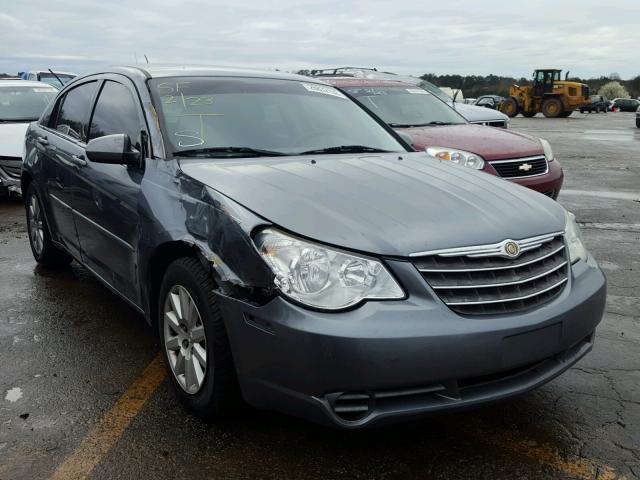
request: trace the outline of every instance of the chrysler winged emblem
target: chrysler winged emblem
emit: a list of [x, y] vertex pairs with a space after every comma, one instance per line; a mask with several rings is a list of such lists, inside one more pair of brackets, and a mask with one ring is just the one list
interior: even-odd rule
[[504, 253], [509, 257], [516, 257], [520, 253], [520, 249], [519, 245], [515, 242], [511, 240], [509, 240], [504, 243]]

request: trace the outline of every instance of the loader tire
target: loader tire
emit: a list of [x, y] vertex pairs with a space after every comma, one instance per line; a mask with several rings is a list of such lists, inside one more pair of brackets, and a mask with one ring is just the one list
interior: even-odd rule
[[501, 111], [511, 118], [516, 117], [519, 112], [519, 107], [517, 102], [515, 98], [512, 97], [507, 99], [501, 104], [500, 109]]
[[563, 112], [563, 108], [562, 103], [559, 99], [555, 98], [551, 98], [544, 101], [542, 105], [542, 112], [546, 118], [556, 118], [561, 116]]

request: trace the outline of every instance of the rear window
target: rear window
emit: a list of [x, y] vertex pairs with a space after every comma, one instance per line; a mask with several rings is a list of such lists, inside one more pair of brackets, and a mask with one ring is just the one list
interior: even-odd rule
[[0, 121], [8, 122], [15, 121], [24, 121], [28, 122], [37, 120], [43, 112], [49, 103], [55, 96], [57, 92], [55, 89], [46, 86], [38, 87], [0, 87]]

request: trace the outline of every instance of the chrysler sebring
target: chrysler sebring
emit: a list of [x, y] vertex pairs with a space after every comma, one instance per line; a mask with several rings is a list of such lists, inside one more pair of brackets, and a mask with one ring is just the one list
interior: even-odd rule
[[144, 316], [156, 328], [171, 381], [180, 400], [196, 414], [206, 417], [223, 416], [244, 402], [260, 408], [279, 410], [333, 426], [356, 428], [486, 403], [526, 392], [561, 374], [590, 350], [605, 302], [605, 277], [584, 246], [573, 215], [547, 196], [481, 172], [415, 151], [385, 123], [338, 90], [318, 80], [282, 73], [199, 67], [164, 68], [147, 66], [117, 68], [71, 80], [27, 132], [22, 179], [30, 244], [37, 263], [61, 267], [75, 259]]

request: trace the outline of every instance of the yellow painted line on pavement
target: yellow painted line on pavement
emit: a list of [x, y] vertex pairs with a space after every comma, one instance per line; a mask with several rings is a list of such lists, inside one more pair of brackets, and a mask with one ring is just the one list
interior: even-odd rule
[[476, 423], [471, 433], [475, 436], [480, 437], [486, 442], [520, 456], [526, 457], [540, 464], [545, 465], [572, 478], [582, 480], [625, 480], [626, 476], [618, 476], [615, 469], [588, 459], [575, 457], [565, 457], [552, 447], [529, 440], [515, 433], [502, 431], [487, 432], [480, 422]]
[[616, 473], [614, 469], [604, 465], [600, 465], [595, 462], [583, 458], [567, 459], [563, 458], [558, 452], [548, 446], [535, 444], [535, 443], [527, 440], [517, 439], [508, 436], [501, 446], [515, 453], [529, 458], [539, 463], [546, 465], [571, 477], [576, 479], [593, 480], [613, 480], [617, 479], [622, 480]]
[[123, 434], [133, 419], [151, 397], [166, 375], [166, 371], [161, 356], [157, 355], [145, 369], [141, 375], [124, 393], [113, 406], [89, 432], [83, 441], [57, 469], [52, 476], [51, 480], [77, 480], [86, 479]]

